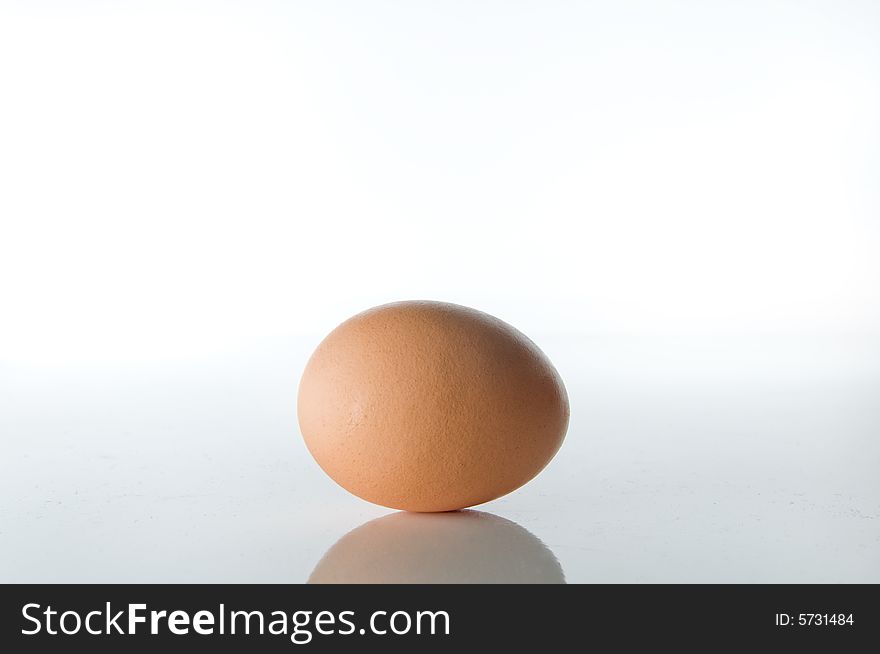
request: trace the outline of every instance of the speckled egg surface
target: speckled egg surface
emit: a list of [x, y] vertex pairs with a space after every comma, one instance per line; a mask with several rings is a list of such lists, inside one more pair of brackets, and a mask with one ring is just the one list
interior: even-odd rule
[[539, 473], [559, 449], [568, 426], [569, 408], [565, 388], [554, 366], [533, 342], [505, 322], [467, 307], [440, 302], [410, 301], [379, 306], [357, 315], [338, 326], [320, 344], [308, 362], [300, 383], [298, 402], [299, 423], [306, 445], [322, 469], [344, 488], [365, 500], [391, 508], [422, 512], [450, 511], [484, 503], [517, 489]]

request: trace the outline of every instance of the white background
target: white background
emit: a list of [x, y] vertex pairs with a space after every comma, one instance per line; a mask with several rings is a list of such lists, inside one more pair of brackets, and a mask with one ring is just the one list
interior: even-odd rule
[[569, 581], [880, 581], [880, 120], [880, 5], [863, 2], [7, 2], [0, 4], [0, 576], [0, 580], [302, 581], [335, 538], [384, 511], [351, 498], [321, 474], [298, 439], [294, 407], [297, 378], [311, 349], [337, 322], [369, 306], [399, 299], [437, 298], [474, 306], [516, 325], [540, 344], [562, 372], [572, 397], [572, 429], [556, 461], [534, 483], [484, 509], [516, 521], [555, 552]]

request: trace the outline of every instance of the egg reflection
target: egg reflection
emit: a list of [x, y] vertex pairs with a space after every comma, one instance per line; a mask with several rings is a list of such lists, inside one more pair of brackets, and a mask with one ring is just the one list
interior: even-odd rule
[[476, 510], [447, 513], [427, 514], [399, 512], [368, 522], [346, 534], [326, 552], [311, 574], [308, 583], [522, 583], [555, 584], [565, 583], [563, 571], [554, 554], [535, 536], [515, 522]]

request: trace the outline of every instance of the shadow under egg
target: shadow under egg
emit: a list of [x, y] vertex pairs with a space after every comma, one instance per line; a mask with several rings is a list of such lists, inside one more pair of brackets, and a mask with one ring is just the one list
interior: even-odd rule
[[535, 536], [515, 522], [484, 512], [467, 510], [447, 513], [417, 513], [399, 512], [370, 521], [349, 532], [333, 545], [318, 563], [308, 579], [311, 584], [379, 583], [383, 584], [504, 583], [565, 584], [564, 573], [554, 554]]

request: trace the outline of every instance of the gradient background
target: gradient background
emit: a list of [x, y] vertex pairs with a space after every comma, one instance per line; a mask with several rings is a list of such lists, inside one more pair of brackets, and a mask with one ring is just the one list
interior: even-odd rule
[[[530, 542], [509, 552], [509, 570], [539, 569], [549, 548], [569, 581], [880, 581], [880, 4], [865, 1], [769, 2], [6, 2], [0, 15], [0, 581], [303, 581], [338, 537], [387, 511], [352, 498], [322, 475], [297, 436], [294, 403], [299, 372], [320, 338], [351, 313], [391, 300], [431, 298], [474, 306], [512, 323], [543, 347], [566, 380], [573, 405], [570, 435], [554, 463], [528, 487], [479, 509], [508, 519], [452, 519], [448, 542], [432, 536], [417, 582], [459, 569], [487, 579], [474, 572], [473, 543]], [[420, 532], [401, 517], [379, 533], [400, 545]], [[515, 527], [529, 537], [507, 539]]]

